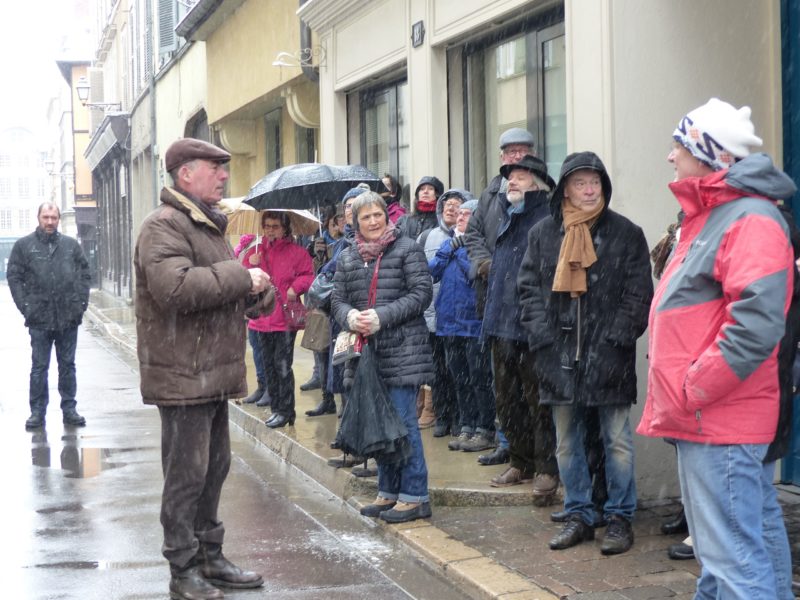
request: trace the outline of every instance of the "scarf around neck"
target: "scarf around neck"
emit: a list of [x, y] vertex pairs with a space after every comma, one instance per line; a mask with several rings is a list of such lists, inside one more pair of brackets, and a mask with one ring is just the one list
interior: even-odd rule
[[192, 195], [176, 186], [176, 190], [178, 191], [195, 204], [198, 208], [219, 230], [224, 236], [225, 234], [228, 223], [228, 217], [215, 205], [210, 205], [196, 198]]
[[421, 200], [417, 199], [416, 208], [417, 212], [430, 213], [436, 211], [437, 200]]
[[587, 212], [573, 206], [565, 197], [562, 201], [562, 214], [565, 232], [561, 245], [552, 290], [556, 292], [570, 292], [571, 298], [576, 298], [587, 291], [587, 269], [597, 261], [590, 229], [605, 207], [605, 201], [604, 197], [593, 211]]
[[376, 259], [378, 255], [382, 254], [389, 245], [397, 239], [397, 231], [394, 223], [388, 222], [387, 227], [378, 239], [373, 241], [366, 241], [360, 231], [356, 231], [355, 239], [358, 252], [362, 259], [368, 262]]

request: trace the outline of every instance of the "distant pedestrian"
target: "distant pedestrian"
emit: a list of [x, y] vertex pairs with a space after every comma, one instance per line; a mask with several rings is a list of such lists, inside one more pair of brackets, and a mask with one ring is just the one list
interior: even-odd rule
[[[555, 185], [543, 160], [526, 154], [515, 163], [504, 165], [499, 170], [508, 183], [506, 192], [500, 192], [491, 207], [484, 207], [493, 215], [485, 223], [485, 236], [493, 240], [491, 257], [484, 262], [481, 253], [474, 257], [470, 251], [471, 264], [480, 263], [479, 270], [488, 269], [487, 292], [481, 332], [481, 341], [491, 346], [496, 406], [500, 425], [510, 444], [511, 463], [508, 469], [491, 480], [490, 485], [497, 487], [513, 486], [533, 481], [533, 492], [538, 505], [550, 504], [558, 487], [558, 470], [555, 457], [555, 433], [550, 407], [540, 405], [538, 393], [539, 383], [532, 368], [534, 357], [528, 347], [527, 333], [520, 322], [520, 299], [517, 289], [517, 277], [527, 246], [529, 229], [549, 214], [548, 193]], [[466, 246], [470, 249], [470, 229], [475, 218], [474, 213], [467, 229]]]
[[402, 215], [396, 222], [397, 227], [408, 237], [412, 240], [416, 240], [424, 231], [438, 227], [438, 221], [436, 209], [439, 196], [444, 192], [444, 185], [441, 180], [434, 176], [423, 176], [417, 186], [412, 200], [410, 213]]
[[702, 566], [695, 599], [751, 600], [792, 598], [791, 560], [787, 536], [773, 483], [775, 459], [766, 460], [769, 445], [775, 440], [780, 408], [778, 349], [786, 330], [786, 315], [793, 289], [794, 259], [788, 228], [774, 200], [789, 199], [797, 187], [764, 153], [751, 154], [750, 148], [763, 145], [755, 134], [749, 106], [738, 109], [716, 97], [685, 115], [673, 133], [674, 145], [667, 158], [675, 170], [675, 181], [669, 185], [685, 213], [676, 249], [659, 282], [650, 312], [648, 395], [638, 432], [650, 436], [676, 439], [682, 500], [696, 556]]
[[387, 173], [382, 177], [382, 182], [387, 191], [380, 194], [386, 203], [390, 221], [395, 224], [402, 216], [406, 214], [406, 209], [402, 205], [403, 188], [396, 178]]
[[164, 533], [163, 553], [171, 565], [170, 598], [191, 600], [223, 598], [223, 593], [215, 587], [252, 588], [263, 585], [262, 576], [235, 566], [221, 553], [225, 529], [218, 516], [219, 497], [231, 463], [228, 400], [246, 395], [245, 344], [245, 312], [271, 312], [276, 300], [267, 275], [258, 267], [247, 269], [236, 259], [225, 237], [227, 217], [214, 206], [220, 201], [228, 175], [224, 167], [231, 155], [217, 146], [189, 137], [174, 142], [166, 151], [165, 162], [175, 186], [162, 188], [159, 206], [143, 221], [135, 249], [137, 340], [143, 402], [159, 407], [164, 481], [161, 516]]
[[52, 349], [55, 344], [58, 367], [58, 389], [61, 399], [60, 405], [64, 425], [85, 426], [86, 421], [76, 410], [76, 397], [77, 388], [75, 363], [78, 329], [88, 305], [91, 277], [89, 265], [77, 240], [59, 233], [60, 209], [54, 204], [48, 202], [40, 205], [37, 213], [38, 225], [35, 231], [14, 243], [7, 267], [7, 279], [14, 302], [25, 318], [31, 340], [32, 356], [29, 389], [30, 416], [26, 422], [26, 429], [37, 429], [44, 426], [49, 399], [48, 384], [48, 372]]
[[628, 551], [634, 542], [632, 523], [636, 506], [633, 442], [629, 419], [630, 407], [636, 400], [636, 340], [644, 333], [653, 289], [647, 243], [642, 229], [609, 208], [612, 191], [611, 181], [600, 158], [590, 151], [567, 155], [562, 167], [560, 179], [550, 199], [551, 215], [533, 226], [528, 235], [527, 252], [519, 272], [518, 283], [522, 309], [521, 322], [526, 331], [539, 385], [539, 402], [552, 408], [557, 438], [556, 452], [561, 480], [564, 485], [567, 520], [561, 532], [550, 541], [550, 549], [561, 550], [594, 538], [596, 519], [592, 481], [586, 450], [586, 438], [590, 428], [597, 426], [604, 445], [607, 496], [602, 515], [608, 524], [601, 547], [602, 554], [616, 554]]

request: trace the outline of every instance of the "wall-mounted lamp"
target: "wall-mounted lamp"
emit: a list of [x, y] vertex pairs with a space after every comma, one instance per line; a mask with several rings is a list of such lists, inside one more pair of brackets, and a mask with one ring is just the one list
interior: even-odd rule
[[121, 102], [111, 103], [92, 103], [88, 102], [90, 89], [90, 85], [85, 76], [81, 76], [78, 80], [75, 87], [77, 95], [83, 106], [93, 108], [107, 108], [114, 107], [118, 110], [121, 110]]
[[301, 48], [297, 53], [284, 52], [286, 51], [279, 52], [271, 66], [284, 67], [302, 67], [325, 66], [326, 62], [326, 53], [324, 48], [320, 46], [316, 46], [311, 48]]

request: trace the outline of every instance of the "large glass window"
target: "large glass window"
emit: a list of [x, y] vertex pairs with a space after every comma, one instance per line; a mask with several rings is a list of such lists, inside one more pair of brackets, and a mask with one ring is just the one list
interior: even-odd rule
[[563, 22], [553, 25], [551, 17], [538, 27], [530, 26], [526, 31], [510, 34], [505, 40], [471, 44], [465, 46], [466, 88], [465, 99], [467, 104], [465, 158], [470, 189], [480, 193], [499, 170], [500, 162], [498, 140], [503, 131], [513, 127], [525, 128], [532, 133], [536, 141], [536, 154], [547, 162], [550, 173], [556, 178], [566, 153], [567, 134], [566, 117], [565, 41]]
[[267, 113], [264, 118], [265, 125], [266, 161], [266, 172], [268, 173], [282, 166], [281, 147], [281, 127], [282, 109], [274, 109]]
[[408, 109], [408, 86], [406, 81], [361, 93], [360, 99], [361, 163], [380, 177], [387, 173], [396, 177], [403, 187], [408, 183], [409, 122]]

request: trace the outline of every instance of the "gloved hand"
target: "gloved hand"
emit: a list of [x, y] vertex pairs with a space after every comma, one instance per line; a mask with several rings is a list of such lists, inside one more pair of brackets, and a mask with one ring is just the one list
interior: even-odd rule
[[460, 235], [462, 236], [455, 236], [450, 240], [451, 246], [453, 250], [457, 250], [462, 247], [464, 246], [464, 235]]
[[491, 265], [491, 260], [487, 259], [482, 262], [478, 267], [477, 272], [482, 279], [487, 280], [489, 273]]
[[359, 320], [362, 328], [362, 332], [366, 335], [374, 335], [380, 328], [380, 323], [378, 315], [374, 309], [368, 309], [360, 313]]
[[353, 332], [358, 331], [358, 320], [360, 313], [357, 309], [351, 309], [347, 315], [347, 321], [348, 329]]

